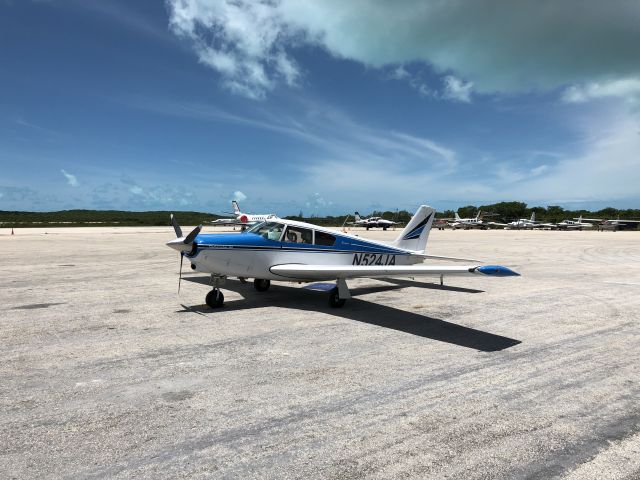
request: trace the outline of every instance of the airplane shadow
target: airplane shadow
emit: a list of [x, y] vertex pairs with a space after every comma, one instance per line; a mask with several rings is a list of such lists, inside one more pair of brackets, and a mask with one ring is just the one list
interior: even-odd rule
[[[267, 292], [257, 292], [251, 282], [245, 284], [228, 278], [223, 288], [237, 293], [244, 299], [235, 301], [227, 301], [221, 310], [213, 310], [205, 305], [189, 306], [181, 305], [184, 309], [177, 312], [198, 314], [244, 310], [258, 308], [267, 305], [281, 305], [303, 311], [321, 311], [347, 319], [394, 330], [421, 337], [487, 352], [500, 351], [522, 343], [518, 340], [459, 325], [439, 319], [367, 301], [356, 297], [362, 295], [399, 289], [408, 286], [418, 285], [423, 288], [432, 286], [445, 289], [439, 285], [434, 285], [402, 280], [393, 280], [393, 285], [367, 287], [358, 287], [350, 289], [353, 298], [349, 300], [344, 308], [336, 309], [327, 306], [327, 293], [278, 284], [273, 284]], [[203, 276], [182, 278], [187, 281], [209, 285], [209, 277]], [[480, 291], [469, 289], [460, 289], [456, 287], [446, 287], [455, 291], [476, 293]]]

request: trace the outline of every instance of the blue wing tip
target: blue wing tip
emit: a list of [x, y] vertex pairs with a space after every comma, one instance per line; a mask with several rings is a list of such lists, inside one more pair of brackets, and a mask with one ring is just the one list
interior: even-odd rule
[[497, 276], [501, 277], [512, 276], [520, 276], [520, 274], [506, 267], [498, 265], [487, 265], [476, 268], [477, 271], [486, 275]]

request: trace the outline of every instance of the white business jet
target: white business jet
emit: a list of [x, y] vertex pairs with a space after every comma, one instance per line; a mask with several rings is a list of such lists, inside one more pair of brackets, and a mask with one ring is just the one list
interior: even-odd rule
[[223, 218], [208, 222], [209, 225], [218, 226], [238, 226], [245, 227], [254, 225], [259, 222], [268, 221], [279, 219], [278, 215], [272, 214], [251, 214], [243, 213], [240, 209], [237, 201], [233, 200], [232, 205], [234, 212], [235, 218]]
[[213, 290], [206, 295], [206, 303], [213, 308], [222, 306], [225, 298], [220, 290], [227, 277], [254, 278], [254, 286], [259, 291], [267, 291], [271, 280], [305, 282], [335, 280], [337, 285], [330, 292], [329, 304], [333, 307], [342, 307], [347, 299], [351, 298], [346, 280], [357, 278], [424, 276], [443, 277], [454, 275], [486, 277], [519, 276], [507, 267], [491, 265], [465, 265], [430, 266], [422, 263], [427, 258], [462, 260], [457, 258], [432, 256], [425, 253], [426, 244], [435, 215], [435, 209], [422, 205], [417, 211], [397, 239], [390, 244], [354, 236], [306, 223], [281, 219], [264, 221], [242, 233], [233, 234], [200, 234], [201, 225], [184, 237], [175, 217], [171, 217], [177, 238], [168, 242], [168, 246], [181, 253], [180, 278], [182, 270], [182, 260], [186, 257], [190, 262], [193, 270], [210, 274]]

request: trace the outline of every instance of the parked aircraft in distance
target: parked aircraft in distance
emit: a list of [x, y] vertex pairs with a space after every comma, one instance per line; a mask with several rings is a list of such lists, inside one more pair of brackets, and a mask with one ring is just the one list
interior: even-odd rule
[[193, 270], [210, 274], [213, 289], [206, 295], [206, 303], [213, 308], [223, 306], [224, 296], [220, 289], [228, 277], [237, 277], [244, 281], [248, 278], [254, 278], [254, 287], [259, 291], [267, 291], [271, 280], [299, 282], [325, 281], [336, 280], [336, 285], [330, 290], [329, 303], [332, 307], [342, 307], [350, 295], [346, 280], [363, 277], [370, 278], [382, 277], [425, 276], [439, 277], [441, 281], [445, 276], [458, 275], [485, 277], [519, 276], [516, 272], [502, 266], [477, 264], [433, 266], [422, 264], [425, 259], [432, 258], [474, 262], [469, 260], [447, 257], [439, 257], [426, 254], [426, 244], [435, 215], [435, 209], [424, 205], [419, 207], [413, 217], [392, 244], [362, 238], [306, 223], [281, 219], [270, 220], [257, 224], [245, 232], [226, 234], [200, 234], [200, 225], [184, 237], [180, 227], [173, 214], [171, 218], [177, 238], [168, 242], [168, 246], [181, 253], [179, 287], [181, 278], [183, 258], [187, 257]]
[[543, 223], [535, 221], [535, 212], [532, 212], [531, 219], [519, 219], [515, 221], [507, 223], [489, 222], [488, 224], [492, 226], [501, 226], [507, 229], [552, 229], [556, 228], [556, 225], [551, 223]]
[[375, 216], [375, 217], [362, 218], [356, 210], [354, 217], [355, 218], [354, 222], [348, 222], [348, 224], [355, 226], [359, 226], [364, 227], [368, 230], [371, 228], [381, 228], [386, 231], [388, 227], [392, 227], [398, 224], [398, 222], [387, 220], [380, 217]]
[[593, 223], [583, 222], [582, 215], [578, 218], [573, 220], [564, 220], [556, 224], [556, 227], [560, 230], [576, 230], [593, 229]]
[[449, 225], [454, 229], [470, 229], [474, 228], [487, 229], [489, 224], [483, 222], [482, 217], [483, 216], [482, 211], [479, 211], [475, 218], [461, 218], [457, 212], [455, 214], [455, 219]]
[[207, 223], [214, 226], [240, 226], [244, 229], [248, 226], [252, 226], [259, 222], [276, 219], [280, 218], [274, 214], [260, 214], [258, 215], [243, 213], [240, 209], [236, 200], [231, 201], [234, 212], [235, 218], [221, 218]]
[[611, 219], [605, 219], [583, 218], [582, 220], [586, 222], [594, 222], [597, 227], [599, 231], [614, 231], [626, 229], [637, 229], [638, 225], [640, 225], [640, 220]]

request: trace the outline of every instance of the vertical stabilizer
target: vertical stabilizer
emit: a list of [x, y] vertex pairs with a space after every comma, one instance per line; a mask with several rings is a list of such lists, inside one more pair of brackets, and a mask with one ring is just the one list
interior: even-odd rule
[[455, 212], [455, 219], [456, 221], [460, 221], [461, 219], [458, 213], [459, 212]]
[[426, 250], [426, 245], [430, 230], [434, 220], [436, 211], [432, 207], [421, 205], [418, 209], [407, 225], [396, 240], [392, 244], [397, 247], [409, 250], [423, 252]]
[[530, 220], [532, 223], [535, 222], [535, 212], [536, 211], [532, 212], [531, 218]]
[[237, 201], [233, 200], [232, 203], [233, 210], [236, 215], [240, 214], [241, 212], [241, 211], [238, 205]]
[[358, 222], [362, 219], [361, 218], [360, 215], [358, 211], [356, 211], [355, 214], [355, 221]]

